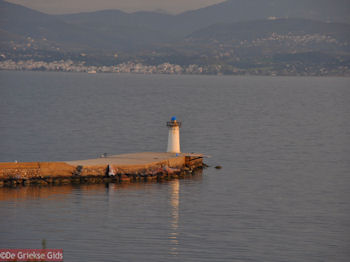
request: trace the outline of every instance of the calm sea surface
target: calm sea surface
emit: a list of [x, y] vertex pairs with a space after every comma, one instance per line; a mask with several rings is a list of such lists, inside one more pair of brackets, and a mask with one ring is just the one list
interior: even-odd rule
[[174, 115], [184, 123], [181, 132], [182, 151], [204, 153], [211, 156], [205, 162], [212, 166], [221, 165], [223, 169], [207, 168], [202, 174], [192, 178], [161, 183], [121, 185], [116, 184], [49, 187], [26, 187], [18, 189], [0, 188], [0, 248], [41, 248], [41, 241], [46, 238], [47, 248], [63, 248], [65, 261], [335, 261], [350, 261], [350, 78], [251, 77], [135, 75], [22, 72], [2, 72], [0, 74], [0, 161], [56, 161], [94, 158], [105, 152], [112, 154], [147, 151], [165, 151], [167, 141], [167, 130], [165, 123]]

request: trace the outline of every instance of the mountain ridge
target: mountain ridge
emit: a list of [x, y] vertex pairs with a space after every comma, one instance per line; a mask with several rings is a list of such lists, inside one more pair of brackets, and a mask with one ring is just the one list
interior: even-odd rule
[[[171, 15], [152, 12], [137, 12], [129, 14], [118, 10], [110, 10], [62, 15], [49, 15], [0, 0], [0, 60], [9, 59], [19, 60], [26, 59], [51, 61], [66, 59], [89, 64], [109, 65], [132, 62], [153, 65], [169, 63], [185, 66], [196, 64], [207, 68], [204, 72], [237, 72], [237, 68], [264, 67], [261, 72], [266, 72], [266, 68], [281, 67], [290, 63], [295, 64], [293, 68], [317, 68], [326, 72], [323, 68], [331, 68], [332, 72], [337, 72], [335, 68], [346, 68], [350, 62], [350, 23], [326, 22], [329, 18], [319, 21], [302, 18], [284, 18], [273, 16], [281, 6], [277, 0], [262, 0], [258, 3], [270, 3], [260, 12], [251, 12], [246, 17], [244, 9], [253, 6], [259, 0], [251, 0], [246, 3], [242, 0], [231, 0], [215, 5], [177, 15]], [[244, 12], [238, 16], [232, 15], [232, 7], [238, 4], [245, 6], [242, 10], [234, 10]], [[327, 4], [330, 0], [320, 0]], [[283, 68], [287, 72], [291, 68]], [[219, 11], [226, 7], [225, 12]], [[296, 6], [301, 1], [296, 0]], [[315, 0], [305, 0], [310, 3]], [[212, 15], [205, 18], [208, 13]]]

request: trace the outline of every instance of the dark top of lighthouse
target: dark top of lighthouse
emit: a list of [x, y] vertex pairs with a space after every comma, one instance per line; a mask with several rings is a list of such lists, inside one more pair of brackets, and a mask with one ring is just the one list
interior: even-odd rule
[[172, 117], [170, 122], [167, 122], [167, 126], [170, 127], [177, 127], [175, 126], [181, 127], [181, 122], [179, 122], [177, 121], [175, 116]]

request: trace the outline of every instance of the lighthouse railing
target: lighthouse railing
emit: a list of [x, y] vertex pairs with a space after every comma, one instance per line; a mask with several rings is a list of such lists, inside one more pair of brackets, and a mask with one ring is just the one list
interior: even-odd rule
[[175, 126], [181, 127], [181, 124], [183, 123], [179, 122], [175, 121], [177, 122], [170, 121], [172, 122], [167, 122], [167, 126], [170, 127], [177, 127]]

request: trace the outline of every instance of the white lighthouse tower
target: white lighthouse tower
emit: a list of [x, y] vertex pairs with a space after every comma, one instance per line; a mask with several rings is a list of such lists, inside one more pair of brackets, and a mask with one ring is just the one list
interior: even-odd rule
[[181, 122], [179, 122], [177, 121], [175, 116], [173, 116], [170, 122], [167, 122], [168, 130], [169, 128], [168, 141], [167, 152], [176, 153], [180, 153], [180, 132]]

